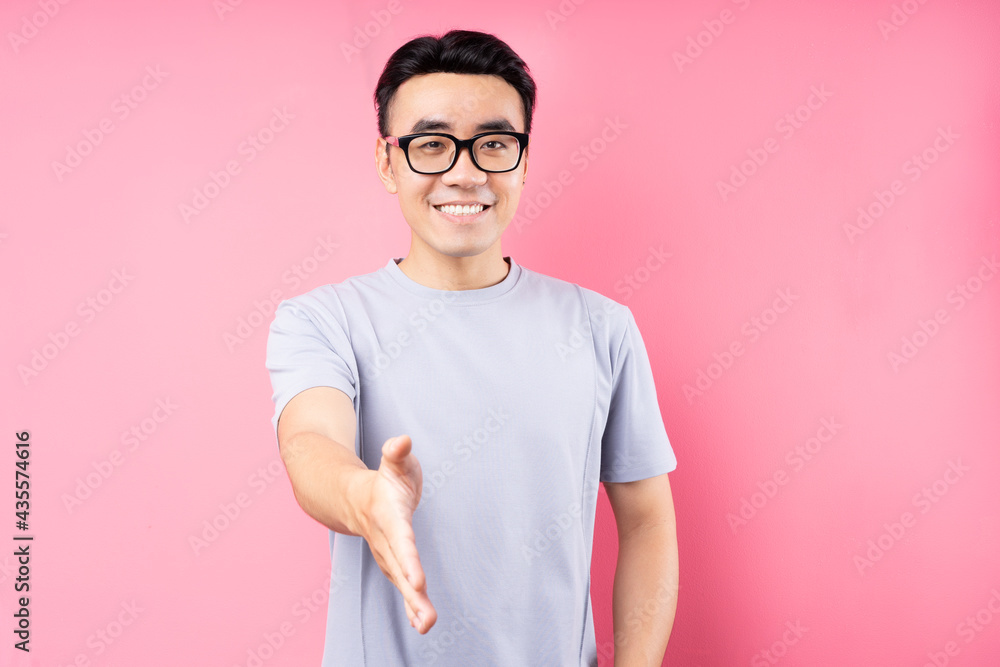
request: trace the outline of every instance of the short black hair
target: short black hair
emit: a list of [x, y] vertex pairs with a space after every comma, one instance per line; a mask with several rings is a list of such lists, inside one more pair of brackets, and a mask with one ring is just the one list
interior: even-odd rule
[[521, 97], [525, 123], [524, 133], [530, 133], [533, 110], [535, 105], [536, 87], [526, 63], [503, 41], [491, 34], [465, 30], [452, 30], [439, 37], [423, 36], [412, 39], [394, 52], [387, 62], [378, 80], [374, 96], [380, 136], [389, 136], [388, 117], [391, 103], [398, 87], [411, 77], [438, 72], [493, 75], [499, 76], [514, 88]]

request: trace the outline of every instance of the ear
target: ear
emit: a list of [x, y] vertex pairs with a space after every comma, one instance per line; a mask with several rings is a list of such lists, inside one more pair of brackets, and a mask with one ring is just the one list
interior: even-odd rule
[[522, 185], [526, 182], [526, 178], [528, 167], [528, 160], [530, 149], [530, 145], [524, 148], [524, 152], [522, 156], [523, 170], [523, 176]]
[[379, 177], [388, 193], [392, 194], [396, 194], [398, 190], [393, 170], [391, 164], [389, 153], [391, 150], [388, 143], [382, 138], [378, 137], [376, 142], [375, 153], [375, 159], [377, 172]]

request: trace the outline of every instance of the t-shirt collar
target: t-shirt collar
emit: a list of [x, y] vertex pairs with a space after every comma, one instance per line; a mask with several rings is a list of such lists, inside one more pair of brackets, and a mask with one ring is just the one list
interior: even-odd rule
[[480, 303], [497, 298], [509, 292], [516, 284], [520, 278], [521, 268], [510, 256], [502, 258], [509, 263], [510, 268], [505, 278], [498, 283], [484, 288], [465, 290], [440, 290], [418, 283], [409, 277], [399, 268], [398, 263], [404, 258], [390, 258], [385, 268], [395, 281], [402, 287], [413, 294], [428, 298], [439, 298], [445, 301], [464, 304]]

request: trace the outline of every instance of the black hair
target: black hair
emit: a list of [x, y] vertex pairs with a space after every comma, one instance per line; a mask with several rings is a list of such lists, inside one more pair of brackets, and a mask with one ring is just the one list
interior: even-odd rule
[[387, 62], [378, 80], [374, 96], [380, 136], [389, 135], [388, 118], [391, 103], [398, 87], [411, 77], [438, 72], [493, 75], [501, 77], [517, 91], [521, 98], [525, 123], [524, 133], [530, 133], [533, 110], [535, 103], [536, 87], [525, 62], [504, 42], [492, 34], [465, 30], [452, 30], [439, 37], [422, 36], [409, 41], [394, 52]]

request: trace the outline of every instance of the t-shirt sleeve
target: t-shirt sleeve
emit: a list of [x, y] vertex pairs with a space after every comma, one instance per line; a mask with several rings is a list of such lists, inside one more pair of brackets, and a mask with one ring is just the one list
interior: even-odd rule
[[295, 395], [312, 387], [327, 386], [339, 389], [353, 400], [356, 395], [357, 369], [344, 312], [334, 294], [336, 308], [332, 310], [310, 294], [283, 301], [278, 306], [269, 330], [265, 364], [270, 376], [273, 392], [274, 411], [272, 425], [277, 436], [277, 426], [282, 410]]
[[600, 482], [625, 482], [643, 479], [672, 471], [676, 468], [676, 459], [663, 423], [657, 399], [653, 375], [645, 346], [631, 311], [626, 306], [627, 323], [613, 365], [612, 390], [608, 417], [602, 441]]

